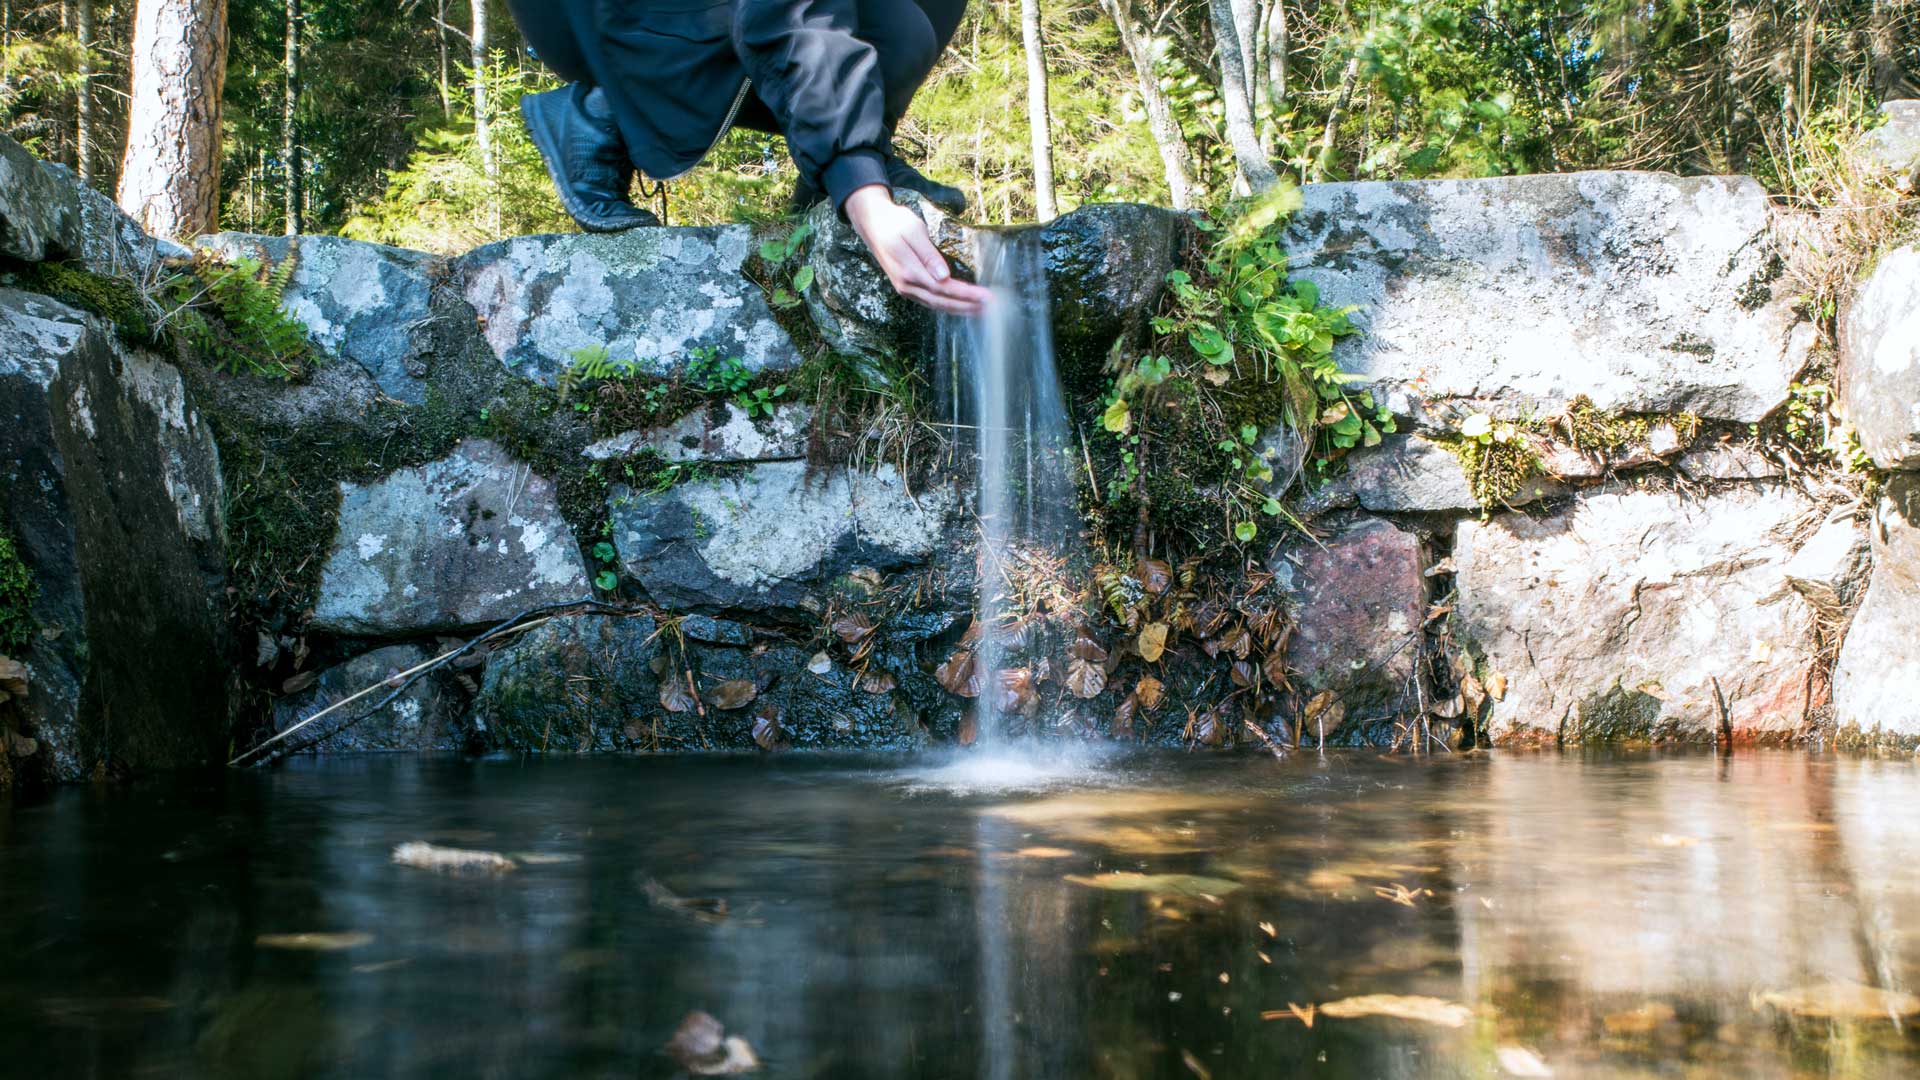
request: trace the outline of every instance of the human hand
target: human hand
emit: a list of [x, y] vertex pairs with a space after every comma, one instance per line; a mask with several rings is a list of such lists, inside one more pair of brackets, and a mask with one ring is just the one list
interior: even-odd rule
[[883, 184], [872, 184], [856, 189], [845, 201], [844, 208], [848, 218], [898, 294], [932, 309], [949, 314], [972, 315], [980, 313], [990, 294], [985, 288], [953, 277], [944, 256], [934, 245], [923, 220], [913, 210], [895, 203], [889, 189]]

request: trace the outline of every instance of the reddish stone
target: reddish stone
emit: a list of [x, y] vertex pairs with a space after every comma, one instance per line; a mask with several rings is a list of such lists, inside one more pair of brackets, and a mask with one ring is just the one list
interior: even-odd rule
[[1365, 719], [1417, 709], [1414, 680], [1427, 599], [1426, 552], [1420, 537], [1383, 520], [1369, 518], [1319, 543], [1292, 544], [1274, 566], [1282, 584], [1289, 585], [1295, 605], [1297, 626], [1287, 655], [1295, 687], [1305, 698], [1326, 689], [1338, 690], [1350, 718]]

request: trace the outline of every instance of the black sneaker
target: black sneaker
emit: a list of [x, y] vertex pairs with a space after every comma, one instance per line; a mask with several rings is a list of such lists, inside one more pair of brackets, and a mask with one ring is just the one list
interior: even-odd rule
[[917, 192], [941, 210], [956, 215], [964, 213], [968, 204], [964, 193], [956, 187], [932, 180], [893, 154], [888, 154], [886, 169], [889, 182], [893, 187]]
[[628, 196], [634, 172], [603, 91], [577, 83], [562, 88], [521, 97], [520, 108], [532, 139], [543, 158], [562, 205], [585, 232], [608, 233], [661, 224], [654, 214], [633, 204]]

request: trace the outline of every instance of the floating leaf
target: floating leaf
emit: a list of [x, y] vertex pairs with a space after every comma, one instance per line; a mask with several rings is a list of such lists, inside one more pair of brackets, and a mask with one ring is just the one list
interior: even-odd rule
[[1181, 874], [1149, 874], [1126, 871], [1117, 871], [1092, 875], [1066, 875], [1063, 880], [1079, 885], [1111, 891], [1141, 892], [1156, 895], [1215, 899], [1229, 895], [1241, 888], [1241, 883], [1227, 879]]
[[737, 679], [723, 682], [709, 689], [705, 696], [706, 702], [716, 708], [725, 711], [736, 710], [750, 704], [757, 696], [758, 691], [753, 681], [748, 679]]
[[976, 656], [971, 650], [963, 648], [955, 652], [935, 671], [936, 679], [948, 692], [964, 698], [976, 698], [980, 692], [981, 684]]
[[1031, 846], [1019, 849], [1013, 853], [1016, 857], [1027, 858], [1054, 859], [1074, 857], [1075, 852], [1069, 849], [1046, 846]]
[[693, 694], [689, 692], [681, 678], [677, 674], [672, 676], [662, 683], [659, 692], [660, 704], [670, 713], [685, 713], [696, 710], [697, 702]]
[[874, 626], [871, 620], [863, 613], [855, 611], [845, 615], [833, 621], [831, 626], [832, 632], [844, 642], [851, 645], [861, 641], [873, 632]]
[[1321, 1004], [1318, 1009], [1321, 1014], [1337, 1018], [1388, 1017], [1457, 1028], [1464, 1026], [1473, 1014], [1466, 1006], [1436, 998], [1414, 995], [1373, 994], [1348, 998]]
[[1138, 698], [1140, 705], [1150, 712], [1156, 710], [1162, 702], [1164, 687], [1161, 681], [1151, 676], [1142, 676], [1136, 685], [1134, 695]]
[[1089, 699], [1097, 696], [1105, 689], [1107, 675], [1099, 663], [1075, 655], [1069, 660], [1067, 668], [1066, 686], [1069, 691], [1080, 698]]
[[1142, 628], [1138, 637], [1137, 646], [1139, 654], [1144, 661], [1151, 663], [1158, 662], [1164, 652], [1169, 628], [1165, 622], [1152, 622]]

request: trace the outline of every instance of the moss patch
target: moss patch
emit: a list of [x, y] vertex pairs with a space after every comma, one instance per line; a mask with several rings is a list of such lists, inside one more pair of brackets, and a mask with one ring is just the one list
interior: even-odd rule
[[32, 608], [38, 590], [31, 573], [19, 556], [14, 541], [4, 534], [0, 534], [0, 653], [16, 657], [24, 655], [35, 629]]
[[1468, 480], [1470, 490], [1476, 500], [1484, 507], [1500, 506], [1519, 491], [1527, 480], [1539, 472], [1541, 462], [1529, 438], [1517, 435], [1505, 442], [1494, 441], [1482, 442], [1472, 439], [1446, 439], [1436, 440], [1458, 457]]
[[143, 347], [154, 345], [158, 332], [155, 321], [158, 311], [153, 302], [137, 287], [128, 281], [96, 274], [74, 265], [52, 262], [24, 264], [9, 273], [21, 288], [44, 295], [109, 321], [119, 338], [127, 344]]

